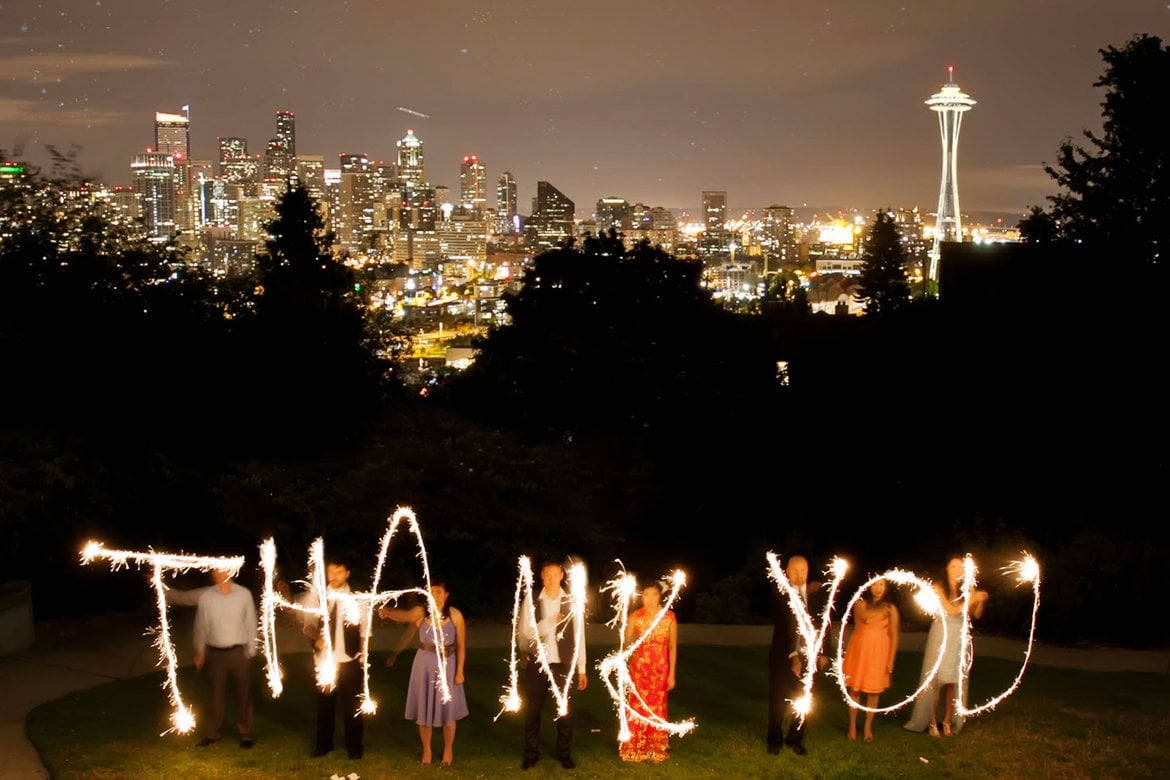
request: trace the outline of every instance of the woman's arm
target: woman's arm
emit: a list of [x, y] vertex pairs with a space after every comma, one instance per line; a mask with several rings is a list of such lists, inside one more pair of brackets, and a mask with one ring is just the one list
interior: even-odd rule
[[668, 649], [668, 659], [669, 667], [667, 682], [667, 691], [674, 690], [676, 683], [677, 649], [678, 630], [677, 627], [677, 620], [672, 612], [669, 612], [671, 618], [669, 628]]
[[416, 606], [408, 609], [385, 607], [379, 608], [378, 613], [379, 618], [399, 623], [409, 623], [418, 624], [426, 614], [425, 609], [421, 606]]
[[466, 632], [464, 619], [460, 611], [453, 607], [450, 610], [450, 616], [456, 630], [456, 657], [455, 684], [463, 684], [466, 652]]
[[971, 602], [970, 613], [973, 619], [977, 619], [981, 618], [984, 610], [984, 606], [989, 596], [988, 592], [984, 590], [973, 590], [971, 594]]
[[389, 667], [393, 666], [401, 652], [411, 640], [414, 635], [418, 630], [421, 624], [421, 620], [416, 622], [410, 622], [403, 631], [390, 655], [386, 660], [385, 665]]

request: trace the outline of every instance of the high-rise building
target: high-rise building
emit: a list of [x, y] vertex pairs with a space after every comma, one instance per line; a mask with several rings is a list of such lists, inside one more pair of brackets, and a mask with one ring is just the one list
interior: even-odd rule
[[617, 197], [603, 197], [597, 201], [595, 209], [595, 218], [599, 233], [607, 233], [611, 228], [621, 232], [632, 229], [632, 207], [626, 199]]
[[414, 188], [422, 187], [426, 183], [424, 164], [424, 153], [423, 144], [414, 134], [412, 129], [408, 129], [406, 136], [396, 143], [398, 172], [400, 178], [407, 187]]
[[575, 203], [547, 181], [538, 181], [536, 198], [534, 198], [532, 214], [526, 225], [526, 238], [535, 251], [551, 249], [562, 245], [574, 235]]
[[296, 145], [295, 124], [295, 117], [293, 112], [285, 110], [278, 110], [276, 113], [276, 137], [281, 143], [283, 147], [291, 158], [295, 159], [297, 155]]
[[727, 251], [728, 245], [728, 232], [726, 228], [727, 195], [726, 191], [702, 191], [702, 209], [704, 228], [701, 246], [704, 252], [710, 254], [715, 254]]
[[977, 103], [960, 90], [953, 80], [954, 67], [948, 67], [948, 83], [924, 103], [938, 114], [942, 150], [942, 171], [933, 246], [930, 253], [927, 280], [933, 285], [937, 285], [940, 248], [942, 242], [956, 242], [962, 240], [962, 233], [957, 180], [957, 148], [962, 115]]
[[138, 198], [145, 234], [150, 241], [166, 243], [175, 235], [176, 187], [176, 168], [172, 154], [157, 152], [147, 152], [134, 155], [131, 164], [134, 191]]
[[793, 264], [799, 260], [798, 242], [794, 209], [781, 205], [771, 205], [763, 210], [761, 222], [761, 248], [768, 271], [778, 271], [783, 264]]
[[329, 211], [337, 244], [346, 251], [358, 253], [366, 249], [368, 236], [373, 227], [374, 202], [367, 155], [341, 153], [340, 158], [340, 180], [334, 191], [334, 196]]
[[461, 195], [460, 204], [463, 208], [472, 210], [481, 214], [487, 207], [487, 196], [486, 169], [475, 154], [463, 157], [460, 176]]
[[518, 212], [517, 185], [514, 176], [508, 171], [503, 171], [497, 179], [497, 230], [502, 234], [512, 234], [518, 232], [517, 217]]
[[[168, 154], [177, 159], [186, 159], [190, 154], [190, 122], [187, 114], [175, 114], [156, 111], [155, 116], [155, 138], [153, 152]], [[184, 112], [189, 107], [184, 106]]]
[[298, 183], [303, 186], [314, 200], [321, 201], [325, 196], [326, 189], [324, 175], [325, 164], [323, 155], [297, 155], [296, 173]]
[[248, 194], [254, 194], [254, 189], [260, 178], [260, 160], [254, 157], [249, 156], [247, 143], [246, 139], [238, 137], [219, 137], [218, 141], [219, 151], [219, 176], [229, 183], [244, 187]]

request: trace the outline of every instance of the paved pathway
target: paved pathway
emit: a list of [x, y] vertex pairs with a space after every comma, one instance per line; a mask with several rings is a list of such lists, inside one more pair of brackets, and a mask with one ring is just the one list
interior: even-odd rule
[[[33, 646], [0, 659], [0, 778], [28, 780], [50, 777], [25, 732], [25, 719], [32, 708], [75, 691], [155, 671], [158, 654], [146, 632], [153, 624], [154, 615], [121, 613], [38, 623]], [[1030, 664], [1104, 671], [1135, 671], [1170, 674], [1170, 651], [1148, 651], [1105, 649], [1074, 649], [1036, 645]], [[685, 644], [767, 645], [772, 631], [769, 626], [729, 626], [681, 624], [679, 641]], [[509, 645], [510, 626], [497, 624], [473, 624], [468, 628], [469, 647], [501, 647]], [[1022, 660], [1025, 647], [1020, 641], [981, 636], [977, 640], [980, 655]], [[190, 663], [190, 614], [174, 613], [174, 639], [181, 663]], [[603, 624], [589, 625], [588, 642], [602, 645], [614, 643], [613, 631]], [[926, 634], [904, 633], [902, 643], [904, 649], [921, 650]], [[386, 646], [398, 628], [382, 628], [387, 641], [375, 637], [375, 646]], [[304, 643], [288, 641], [283, 646], [294, 647]]]

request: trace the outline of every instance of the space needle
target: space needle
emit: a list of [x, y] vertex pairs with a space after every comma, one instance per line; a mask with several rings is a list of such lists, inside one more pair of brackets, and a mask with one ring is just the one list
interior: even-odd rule
[[938, 114], [942, 148], [942, 172], [933, 245], [929, 257], [928, 282], [937, 292], [940, 246], [943, 241], [961, 241], [961, 227], [957, 178], [957, 149], [962, 114], [977, 104], [954, 83], [954, 66], [948, 66], [948, 83], [924, 103]]

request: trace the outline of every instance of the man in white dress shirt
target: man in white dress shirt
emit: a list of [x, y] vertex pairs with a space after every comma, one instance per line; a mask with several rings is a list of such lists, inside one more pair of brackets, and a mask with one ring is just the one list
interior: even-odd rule
[[233, 686], [237, 709], [237, 724], [240, 748], [251, 748], [253, 744], [252, 659], [256, 656], [258, 627], [256, 606], [251, 591], [233, 581], [231, 571], [212, 570], [213, 586], [200, 590], [196, 604], [194, 631], [195, 668], [206, 674], [212, 693], [211, 713], [198, 746], [205, 747], [221, 739], [229, 679]]

